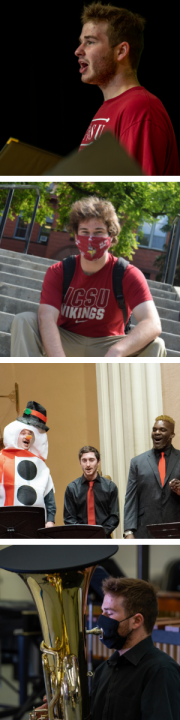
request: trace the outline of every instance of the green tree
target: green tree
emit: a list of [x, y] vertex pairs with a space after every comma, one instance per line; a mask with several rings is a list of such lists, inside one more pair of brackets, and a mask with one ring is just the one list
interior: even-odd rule
[[[68, 218], [71, 204], [78, 199], [87, 195], [96, 195], [111, 201], [115, 207], [121, 226], [121, 230], [118, 242], [114, 250], [116, 256], [122, 255], [131, 259], [138, 246], [136, 237], [143, 222], [153, 223], [158, 218], [167, 216], [169, 225], [180, 210], [180, 186], [178, 182], [128, 182], [78, 182], [74, 181], [69, 182], [54, 183], [54, 193], [57, 198], [57, 220], [55, 230], [61, 230], [68, 229]], [[22, 212], [24, 220], [30, 221], [35, 201], [36, 192], [34, 188], [28, 189], [25, 182], [23, 190], [16, 187], [11, 206], [9, 217], [13, 218], [13, 213], [18, 215]], [[51, 197], [48, 182], [38, 183], [41, 196], [40, 203], [35, 220], [41, 224], [45, 222], [46, 217], [53, 214], [52, 206], [50, 201]], [[8, 190], [0, 188], [0, 212], [2, 212]]]
[[[23, 188], [19, 188], [17, 182], [14, 192], [8, 216], [9, 219], [14, 220], [14, 215], [18, 216], [21, 212], [24, 220], [29, 223], [31, 220], [37, 195], [34, 185], [38, 187], [40, 194], [40, 201], [36, 215], [36, 222], [43, 224], [45, 221], [47, 216], [53, 216], [54, 211], [50, 203], [50, 199], [51, 197], [49, 189], [49, 182], [40, 182], [36, 183], [32, 183], [32, 189], [25, 186], [31, 183], [24, 183]], [[9, 188], [2, 188], [0, 182], [0, 215], [2, 215], [9, 190]]]

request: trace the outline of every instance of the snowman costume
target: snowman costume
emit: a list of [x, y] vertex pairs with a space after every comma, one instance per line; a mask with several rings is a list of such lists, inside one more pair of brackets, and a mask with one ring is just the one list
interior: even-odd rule
[[[5, 448], [0, 452], [0, 506], [20, 506], [43, 507], [45, 510], [45, 522], [51, 521], [55, 523], [55, 516], [56, 508], [54, 496], [55, 488], [50, 473], [49, 469], [44, 461], [47, 457], [48, 451], [47, 427], [44, 422], [47, 420], [45, 408], [31, 400], [27, 405], [22, 417], [11, 423], [5, 427], [3, 440]], [[33, 431], [35, 439], [29, 450], [18, 448], [18, 439], [22, 430]], [[44, 432], [39, 432], [39, 427]]]

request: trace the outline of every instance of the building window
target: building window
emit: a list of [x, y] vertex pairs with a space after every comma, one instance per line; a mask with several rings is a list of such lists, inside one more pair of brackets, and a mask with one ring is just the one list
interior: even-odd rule
[[37, 243], [44, 244], [48, 245], [49, 236], [52, 229], [52, 227], [54, 216], [52, 217], [47, 217], [46, 220], [45, 224], [42, 225], [39, 231], [39, 234], [37, 239]]
[[169, 229], [167, 216], [162, 218], [157, 222], [150, 225], [145, 221], [139, 230], [141, 230], [141, 236], [137, 235], [137, 239], [139, 246], [144, 247], [155, 249], [163, 252], [166, 248], [167, 240], [167, 236]]
[[23, 220], [22, 216], [20, 215], [17, 220], [16, 228], [15, 229], [14, 238], [20, 239], [23, 240], [26, 238], [27, 230], [28, 226], [28, 222]]

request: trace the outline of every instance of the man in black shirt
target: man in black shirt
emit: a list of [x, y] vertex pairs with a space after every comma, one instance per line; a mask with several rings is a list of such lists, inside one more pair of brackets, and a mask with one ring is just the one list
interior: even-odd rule
[[131, 460], [129, 475], [125, 499], [124, 514], [124, 535], [127, 539], [151, 537], [146, 525], [175, 522], [180, 522], [180, 451], [175, 449], [172, 445], [172, 440], [174, 436], [174, 420], [168, 416], [163, 415], [156, 418], [152, 431], [153, 449], [142, 454]]
[[180, 720], [180, 667], [174, 660], [165, 653], [154, 647], [151, 635], [158, 612], [157, 598], [153, 586], [145, 581], [125, 578], [110, 578], [103, 582], [104, 597], [102, 607], [103, 614], [98, 621], [99, 628], [104, 626], [104, 644], [116, 650], [108, 661], [103, 662], [97, 669], [93, 680], [92, 695], [92, 720], [100, 720], [141, 720]]
[[85, 446], [79, 450], [79, 459], [81, 467], [83, 471], [83, 475], [72, 482], [66, 488], [64, 500], [64, 521], [65, 525], [72, 524], [83, 524], [102, 525], [108, 538], [117, 526], [119, 522], [119, 513], [118, 492], [117, 487], [111, 479], [99, 475], [98, 470], [100, 459], [100, 455], [98, 450], [91, 446]]

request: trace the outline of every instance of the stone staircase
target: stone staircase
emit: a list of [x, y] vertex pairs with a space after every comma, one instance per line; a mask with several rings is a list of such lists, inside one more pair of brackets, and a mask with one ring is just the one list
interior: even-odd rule
[[[28, 310], [37, 310], [39, 302], [43, 279], [48, 267], [54, 263], [54, 260], [46, 259], [30, 255], [25, 255], [11, 251], [4, 250], [0, 248], [0, 357], [10, 357], [10, 330], [13, 318], [15, 314]], [[165, 342], [168, 357], [176, 356], [180, 356], [180, 297], [172, 286], [149, 280], [148, 282], [153, 298], [161, 319], [162, 327], [162, 337]]]

